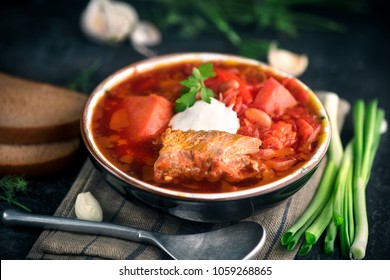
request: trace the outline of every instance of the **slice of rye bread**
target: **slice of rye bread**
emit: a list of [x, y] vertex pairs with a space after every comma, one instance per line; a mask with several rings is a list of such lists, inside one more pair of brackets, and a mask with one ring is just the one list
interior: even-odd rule
[[20, 145], [16, 145], [0, 144], [0, 175], [14, 175], [37, 176], [56, 172], [66, 167], [75, 155], [78, 150], [79, 152], [80, 140], [78, 137], [65, 141], [40, 144]]
[[58, 87], [47, 84], [35, 82], [15, 77], [0, 72], [0, 143], [11, 144], [33, 144], [49, 142], [55, 142], [73, 138], [79, 134], [80, 130], [80, 126], [79, 122], [87, 96], [82, 94]]

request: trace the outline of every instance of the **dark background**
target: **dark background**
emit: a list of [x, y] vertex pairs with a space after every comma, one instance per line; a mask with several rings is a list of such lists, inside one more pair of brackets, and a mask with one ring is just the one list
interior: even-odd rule
[[[66, 87], [85, 69], [98, 60], [101, 66], [92, 74], [89, 85], [91, 89], [110, 74], [119, 69], [144, 57], [136, 52], [128, 41], [114, 46], [102, 45], [91, 41], [82, 33], [79, 25], [80, 15], [88, 1], [65, 0], [57, 1], [22, 1], [2, 1], [0, 5], [0, 71], [13, 75]], [[347, 29], [343, 32], [317, 31], [300, 31], [297, 38], [269, 30], [259, 35], [267, 39], [278, 41], [281, 47], [300, 53], [306, 53], [310, 60], [308, 70], [299, 78], [314, 90], [326, 90], [335, 92], [352, 104], [358, 97], [367, 101], [373, 98], [377, 98], [381, 107], [388, 113], [390, 108], [389, 73], [389, 62], [390, 38], [388, 30], [389, 22], [380, 1], [371, 1], [366, 13], [357, 14], [339, 10], [325, 9], [322, 13], [342, 23]], [[370, 229], [366, 259], [390, 259], [390, 164], [389, 133], [382, 136], [367, 190], [367, 206]], [[28, 193], [18, 195], [17, 199], [31, 208], [33, 213], [53, 214], [74, 181], [87, 155], [84, 147], [72, 165], [61, 173], [50, 176], [28, 179], [29, 187]], [[178, 36], [176, 30], [172, 28], [163, 33], [163, 42], [155, 50], [160, 54], [199, 51], [227, 53], [237, 53], [237, 49], [221, 35], [209, 33], [196, 38], [183, 39]], [[34, 229], [7, 228], [0, 224], [0, 259], [24, 259], [41, 231]], [[339, 249], [332, 255], [324, 255], [322, 241], [319, 241], [306, 257], [296, 257], [300, 259], [340, 259]], [[342, 134], [344, 142], [348, 141], [352, 131], [351, 118], [348, 117]], [[150, 2], [128, 1], [141, 11], [149, 8]], [[10, 207], [7, 203], [0, 201], [0, 212]]]

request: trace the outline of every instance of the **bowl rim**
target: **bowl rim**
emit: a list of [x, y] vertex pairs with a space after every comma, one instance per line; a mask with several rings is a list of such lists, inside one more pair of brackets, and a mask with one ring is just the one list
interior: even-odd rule
[[[324, 157], [328, 149], [331, 137], [331, 126], [329, 118], [325, 109], [318, 97], [309, 87], [296, 77], [268, 65], [260, 61], [243, 57], [237, 55], [207, 52], [192, 52], [188, 53], [176, 53], [145, 59], [128, 65], [116, 71], [101, 82], [91, 93], [84, 106], [80, 123], [82, 139], [90, 155], [109, 173], [131, 187], [139, 189], [162, 197], [175, 198], [180, 200], [199, 201], [223, 201], [236, 200], [255, 197], [275, 191], [283, 189], [294, 182], [299, 180], [316, 168]], [[309, 93], [312, 102], [314, 102], [318, 108], [324, 130], [325, 138], [317, 148], [311, 159], [306, 162], [300, 167], [293, 172], [275, 181], [257, 186], [232, 192], [210, 193], [185, 192], [185, 191], [172, 190], [148, 183], [127, 174], [116, 167], [108, 160], [98, 148], [92, 136], [91, 120], [93, 113], [93, 109], [105, 91], [111, 88], [134, 74], [150, 70], [158, 66], [172, 64], [176, 62], [191, 61], [197, 61], [206, 62], [219, 60], [241, 62], [261, 67], [272, 72], [279, 76], [295, 79], [297, 83]]]

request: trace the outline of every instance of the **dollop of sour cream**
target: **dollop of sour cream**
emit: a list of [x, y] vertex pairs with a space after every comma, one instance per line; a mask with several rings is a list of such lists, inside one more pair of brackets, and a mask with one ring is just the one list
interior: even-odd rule
[[184, 131], [193, 130], [198, 131], [203, 130], [207, 131], [214, 130], [222, 131], [235, 134], [239, 128], [239, 120], [236, 112], [229, 107], [226, 107], [225, 104], [211, 97], [211, 102], [210, 104], [202, 100], [196, 101], [194, 105], [181, 112], [174, 115], [169, 124], [174, 130], [180, 130]]

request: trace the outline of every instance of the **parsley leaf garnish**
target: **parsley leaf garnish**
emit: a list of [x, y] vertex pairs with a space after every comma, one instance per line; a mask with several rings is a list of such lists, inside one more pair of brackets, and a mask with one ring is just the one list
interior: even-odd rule
[[175, 109], [178, 113], [184, 111], [187, 107], [191, 107], [196, 102], [196, 96], [199, 92], [200, 99], [208, 103], [212, 102], [210, 98], [215, 96], [212, 90], [206, 87], [204, 83], [205, 80], [216, 75], [216, 74], [213, 70], [213, 63], [206, 63], [208, 64], [203, 64], [199, 66], [199, 68], [194, 67], [191, 75], [186, 79], [179, 83], [186, 87], [183, 94], [176, 101], [176, 105]]

